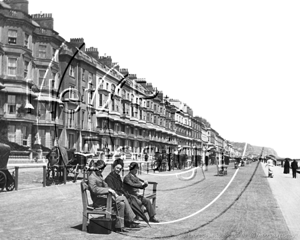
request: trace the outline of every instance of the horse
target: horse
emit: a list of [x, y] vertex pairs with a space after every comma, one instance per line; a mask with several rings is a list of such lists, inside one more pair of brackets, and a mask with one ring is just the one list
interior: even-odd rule
[[[75, 149], [66, 149], [65, 147], [57, 146], [56, 146], [51, 149], [51, 151], [46, 155], [46, 159], [48, 159], [47, 170], [47, 178], [50, 178], [50, 172], [52, 172], [52, 178], [59, 177], [60, 179], [63, 175], [63, 169], [66, 168], [67, 172], [73, 172], [73, 171], [76, 167], [73, 162], [74, 162], [74, 155]], [[68, 170], [73, 169], [70, 171]]]

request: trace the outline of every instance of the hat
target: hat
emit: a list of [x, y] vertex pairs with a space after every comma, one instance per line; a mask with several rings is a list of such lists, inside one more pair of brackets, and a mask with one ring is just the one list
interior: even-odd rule
[[103, 160], [99, 160], [95, 162], [95, 167], [99, 169], [104, 169], [106, 166], [105, 162]]
[[136, 168], [136, 167], [139, 168], [138, 164], [135, 162], [131, 162], [129, 166], [129, 170], [132, 170]]
[[122, 159], [120, 158], [116, 159], [113, 163], [113, 169], [116, 165], [120, 164], [122, 167], [123, 168], [124, 168], [124, 164]]

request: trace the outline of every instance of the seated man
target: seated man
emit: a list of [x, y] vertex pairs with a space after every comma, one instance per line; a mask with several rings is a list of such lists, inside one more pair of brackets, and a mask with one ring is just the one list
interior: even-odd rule
[[102, 160], [98, 160], [95, 164], [95, 171], [92, 172], [88, 177], [88, 183], [94, 208], [95, 207], [99, 207], [106, 204], [107, 193], [111, 192], [113, 196], [113, 200], [115, 200], [117, 205], [118, 220], [116, 226], [116, 231], [127, 232], [124, 228], [124, 213], [131, 213], [131, 215], [129, 216], [125, 216], [129, 221], [133, 221], [132, 220], [135, 216], [135, 215], [132, 211], [130, 206], [125, 196], [119, 196], [113, 189], [109, 188], [107, 184], [104, 180], [102, 174], [102, 173], [106, 166], [105, 162]]
[[[106, 176], [105, 181], [111, 189], [113, 189], [119, 196], [123, 196], [124, 195], [123, 186], [122, 179], [121, 181], [120, 173], [124, 166], [123, 160], [119, 158], [113, 162], [113, 171], [109, 173], [107, 177]], [[138, 226], [138, 224], [133, 221], [135, 216], [135, 215], [131, 207], [125, 209], [125, 216], [128, 216], [128, 219], [126, 219], [125, 224], [125, 226], [127, 226], [131, 228], [137, 228]]]
[[146, 198], [145, 198], [139, 194], [139, 189], [143, 189], [147, 187], [148, 186], [148, 182], [140, 179], [136, 176], [138, 169], [138, 164], [135, 162], [131, 162], [129, 166], [129, 168], [130, 172], [124, 177], [123, 184], [124, 191], [136, 197], [140, 205], [144, 205], [145, 206], [148, 213], [150, 219], [148, 220], [151, 222], [157, 223], [158, 221], [155, 217], [155, 210], [152, 205], [150, 200]]

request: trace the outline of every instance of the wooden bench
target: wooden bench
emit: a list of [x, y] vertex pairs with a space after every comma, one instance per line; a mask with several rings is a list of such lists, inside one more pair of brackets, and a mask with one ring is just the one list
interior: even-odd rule
[[152, 192], [152, 193], [145, 196], [144, 197], [150, 200], [152, 200], [152, 203], [153, 209], [156, 209], [156, 198], [157, 184], [159, 183], [155, 182], [150, 181], [149, 183], [148, 181], [149, 186], [150, 184], [153, 185]]
[[89, 204], [89, 202], [87, 194], [88, 189], [88, 185], [86, 180], [83, 180], [81, 183], [81, 192], [83, 208], [83, 214], [82, 227], [82, 231], [87, 231], [87, 225], [89, 221], [89, 215], [91, 214], [95, 214], [104, 216], [107, 219], [111, 219], [112, 217], [112, 194], [110, 193], [107, 194], [107, 201], [106, 206], [102, 206], [98, 208], [94, 208], [92, 204]]

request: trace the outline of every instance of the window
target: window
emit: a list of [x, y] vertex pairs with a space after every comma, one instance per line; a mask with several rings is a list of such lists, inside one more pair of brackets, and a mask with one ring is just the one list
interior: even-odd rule
[[29, 48], [29, 36], [26, 32], [25, 34], [24, 41], [24, 46], [28, 48]]
[[88, 73], [88, 80], [89, 84], [92, 84], [92, 74], [90, 73]]
[[74, 146], [74, 140], [75, 138], [74, 134], [69, 134], [69, 149], [73, 148]]
[[46, 58], [46, 50], [47, 46], [45, 45], [39, 45], [39, 58]]
[[75, 99], [75, 90], [73, 86], [70, 86], [69, 97], [71, 99]]
[[16, 44], [17, 42], [17, 30], [8, 30], [8, 44]]
[[17, 58], [8, 58], [8, 75], [12, 76], [16, 76], [17, 62]]
[[82, 128], [84, 128], [84, 122], [85, 112], [86, 111], [82, 110], [82, 120], [81, 118], [82, 124]]
[[110, 84], [106, 83], [106, 90], [108, 90], [109, 85]]
[[16, 112], [16, 96], [14, 95], [8, 95], [8, 114], [15, 114]]
[[85, 87], [82, 87], [82, 93], [81, 100], [84, 104], [85, 102]]
[[149, 107], [149, 101], [147, 101], [147, 107]]
[[125, 99], [126, 97], [126, 93], [124, 89], [122, 91], [122, 98]]
[[88, 104], [92, 105], [92, 101], [93, 93], [91, 92], [88, 93], [89, 97], [89, 101]]
[[75, 77], [75, 73], [74, 68], [73, 66], [70, 66], [69, 71], [69, 76], [74, 77]]
[[27, 130], [26, 126], [22, 126], [22, 136], [23, 140], [22, 144], [23, 146], [27, 146], [27, 136], [28, 138], [27, 134]]
[[85, 81], [85, 73], [83, 68], [82, 71], [82, 81]]
[[101, 107], [103, 104], [103, 95], [101, 94], [99, 94], [99, 106]]
[[56, 49], [52, 47], [52, 57], [55, 61], [56, 60], [55, 57], [55, 55]]
[[156, 124], [156, 116], [154, 116], [154, 124]]
[[11, 142], [15, 142], [16, 134], [16, 132], [15, 125], [8, 125], [8, 140]]
[[154, 111], [156, 111], [156, 104], [154, 104]]
[[29, 62], [28, 61], [24, 61], [24, 77], [26, 80], [28, 73], [28, 68]]
[[111, 86], [111, 93], [114, 94], [115, 94], [115, 85], [113, 83]]
[[[41, 87], [47, 86], [46, 83], [46, 81], [43, 83], [44, 76], [45, 76], [46, 70], [41, 70], [40, 68], [39, 73], [39, 86]], [[43, 86], [41, 85], [43, 84]]]
[[51, 89], [55, 89], [55, 79], [51, 79], [50, 81], [50, 85]]

